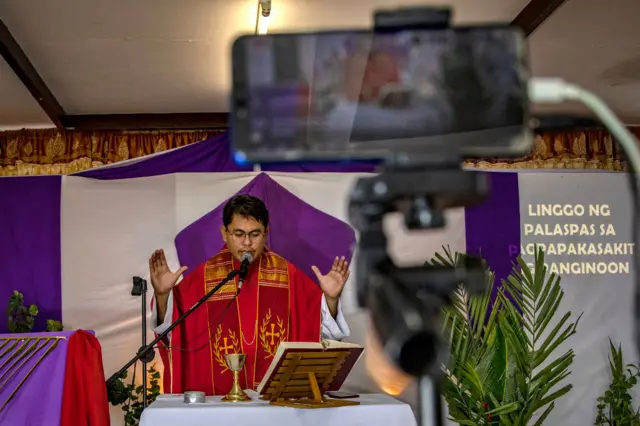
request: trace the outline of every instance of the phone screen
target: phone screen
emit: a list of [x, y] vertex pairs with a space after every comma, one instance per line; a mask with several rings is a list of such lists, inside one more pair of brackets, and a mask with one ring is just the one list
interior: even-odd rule
[[356, 32], [333, 32], [309, 34], [284, 34], [242, 37], [235, 42], [233, 51], [234, 71], [232, 116], [235, 148], [251, 157], [289, 159], [312, 158], [313, 154], [342, 153], [349, 156], [389, 146], [390, 141], [421, 145], [426, 143], [453, 144], [462, 152], [495, 153], [516, 148], [528, 124], [527, 70], [522, 32], [515, 28], [501, 26], [405, 31], [390, 33]]

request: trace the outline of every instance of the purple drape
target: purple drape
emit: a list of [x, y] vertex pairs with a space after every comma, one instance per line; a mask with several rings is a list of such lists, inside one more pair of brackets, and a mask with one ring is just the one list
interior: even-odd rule
[[497, 283], [508, 277], [519, 254], [520, 243], [521, 239], [518, 173], [490, 173], [491, 183], [491, 194], [485, 202], [478, 206], [465, 208], [466, 238], [466, 247], [467, 253], [480, 256], [485, 259], [491, 269], [495, 274], [495, 279]]
[[[253, 165], [239, 165], [235, 163], [228, 131], [216, 137], [192, 144], [181, 148], [147, 158], [137, 159], [120, 166], [105, 167], [81, 172], [75, 175], [104, 180], [135, 178], [162, 175], [174, 173], [244, 172], [253, 170]], [[370, 162], [361, 161], [345, 163], [300, 163], [266, 164], [262, 166], [262, 171], [289, 172], [316, 172], [339, 173], [363, 173], [374, 172], [377, 162]]]
[[142, 158], [117, 167], [108, 167], [85, 171], [75, 175], [104, 180], [135, 178], [162, 175], [174, 173], [230, 172], [253, 171], [253, 166], [240, 166], [235, 163], [232, 157], [229, 144], [228, 131], [218, 136], [161, 154], [146, 158]]
[[261, 170], [266, 171], [297, 173], [304, 172], [327, 173], [374, 173], [378, 164], [377, 162], [360, 162], [338, 163], [327, 163], [319, 162], [317, 163], [296, 163], [268, 164], [261, 165]]
[[2, 274], [0, 278], [0, 332], [7, 332], [7, 324], [5, 310], [10, 296], [15, 289], [23, 293], [27, 304], [36, 304], [40, 310], [34, 331], [44, 330], [47, 319], [62, 320], [61, 305], [61, 176], [35, 176], [33, 177], [14, 177], [0, 178], [0, 270]]
[[[323, 272], [328, 272], [336, 256], [344, 256], [350, 260], [355, 242], [355, 232], [349, 225], [311, 206], [294, 195], [265, 174], [260, 174], [237, 193], [240, 194], [251, 194], [263, 200], [269, 210], [270, 228], [267, 244], [273, 251], [290, 261], [309, 276], [315, 279], [311, 266], [315, 265]], [[176, 238], [175, 243], [181, 265], [188, 267], [191, 271], [197, 266], [216, 254], [224, 244], [221, 236], [222, 212], [225, 202], [196, 221], [180, 232]]]

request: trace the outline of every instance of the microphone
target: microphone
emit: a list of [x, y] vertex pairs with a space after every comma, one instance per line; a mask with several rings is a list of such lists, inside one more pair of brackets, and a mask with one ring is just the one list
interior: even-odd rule
[[245, 252], [241, 259], [241, 263], [238, 275], [239, 276], [238, 283], [238, 293], [239, 293], [243, 285], [247, 272], [249, 264], [253, 262], [253, 257], [250, 252]]

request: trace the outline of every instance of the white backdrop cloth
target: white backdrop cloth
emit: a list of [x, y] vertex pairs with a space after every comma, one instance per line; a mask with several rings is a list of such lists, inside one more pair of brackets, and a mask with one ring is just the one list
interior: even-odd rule
[[[94, 330], [101, 343], [106, 376], [113, 374], [133, 356], [140, 346], [140, 299], [131, 296], [132, 276], [138, 276], [149, 279], [148, 258], [155, 249], [164, 248], [170, 268], [176, 270], [179, 266], [174, 240], [178, 232], [221, 204], [258, 175], [253, 173], [178, 174], [146, 178], [106, 181], [69, 176], [63, 178], [62, 203], [62, 262], [63, 278], [62, 299], [63, 321], [66, 328], [80, 328]], [[302, 174], [268, 173], [271, 178], [310, 205], [348, 223], [348, 191], [361, 174], [315, 173]], [[387, 222], [391, 252], [401, 263], [423, 262], [426, 256], [440, 250], [443, 244], [449, 244], [453, 250], [464, 251], [464, 211], [460, 209], [448, 213], [449, 223], [446, 229], [428, 233], [430, 238], [424, 238], [424, 233], [410, 233], [404, 229], [401, 216], [391, 216]], [[349, 341], [365, 345], [366, 313], [357, 307], [355, 292], [355, 276], [352, 272], [342, 297], [343, 312], [351, 330]], [[360, 393], [382, 391], [369, 377], [362, 359], [354, 368], [343, 388]], [[122, 426], [122, 410], [118, 407], [111, 407], [112, 426]], [[155, 368], [163, 372], [161, 359], [156, 355]], [[154, 336], [148, 327], [148, 337]], [[415, 399], [410, 393], [408, 401]]]
[[[179, 268], [174, 239], [180, 231], [218, 206], [252, 180], [258, 173], [171, 174], [170, 175], [136, 179], [101, 181], [74, 176], [64, 176], [62, 192], [62, 301], [63, 323], [66, 329], [94, 329], [102, 345], [105, 373], [108, 377], [133, 356], [140, 346], [140, 299], [131, 296], [132, 276], [148, 277], [148, 258], [155, 249], [164, 248], [171, 269]], [[607, 358], [608, 338], [623, 345], [626, 364], [638, 359], [633, 343], [633, 274], [570, 275], [561, 277], [565, 294], [559, 311], [583, 315], [576, 335], [558, 351], [573, 347], [577, 355], [568, 380], [575, 388], [558, 402], [546, 424], [570, 426], [593, 424], [597, 396], [604, 394], [610, 380]], [[578, 223], [615, 224], [617, 235], [597, 238], [622, 242], [631, 241], [627, 178], [622, 174], [590, 173], [518, 173], [520, 223]], [[437, 231], [407, 232], [399, 215], [391, 215], [385, 222], [391, 256], [400, 264], [422, 263], [446, 245], [453, 251], [466, 252], [467, 232], [463, 208], [447, 212], [447, 227]], [[276, 182], [310, 205], [348, 224], [347, 195], [360, 174], [304, 173], [296, 174], [268, 173]], [[529, 214], [530, 204], [608, 204], [613, 214], [609, 218], [535, 217]], [[355, 295], [355, 274], [353, 270], [342, 297], [343, 312], [351, 330], [349, 341], [365, 345], [367, 313], [357, 307]], [[357, 363], [343, 389], [360, 393], [384, 392], [366, 373], [364, 358]], [[587, 240], [579, 236], [557, 236], [541, 237], [526, 234], [523, 227], [520, 244], [560, 241], [577, 243]], [[412, 383], [398, 398], [414, 406], [417, 399], [416, 388]], [[122, 426], [122, 409], [115, 406], [112, 410], [113, 426]], [[162, 372], [162, 364], [157, 356], [154, 366]], [[553, 259], [549, 261], [567, 261], [571, 259]]]

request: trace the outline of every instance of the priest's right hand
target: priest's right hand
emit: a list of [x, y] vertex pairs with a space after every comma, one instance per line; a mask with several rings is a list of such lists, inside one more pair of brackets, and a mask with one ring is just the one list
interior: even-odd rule
[[151, 282], [155, 293], [158, 296], [167, 295], [175, 286], [179, 278], [188, 267], [181, 266], [176, 272], [172, 272], [167, 263], [164, 251], [161, 249], [155, 251], [149, 260], [149, 265]]

